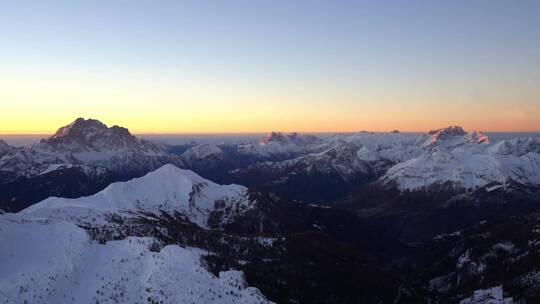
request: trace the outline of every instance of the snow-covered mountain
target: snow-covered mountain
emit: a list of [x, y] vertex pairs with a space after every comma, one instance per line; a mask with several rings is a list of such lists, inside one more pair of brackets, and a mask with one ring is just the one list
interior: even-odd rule
[[263, 145], [272, 145], [276, 144], [285, 145], [290, 145], [305, 146], [317, 144], [321, 142], [321, 139], [315, 136], [311, 135], [301, 135], [296, 132], [285, 134], [281, 132], [276, 132], [274, 131], [269, 134], [261, 139], [260, 142]]
[[[172, 244], [162, 244], [152, 236], [160, 231], [158, 227], [150, 225], [145, 229], [135, 232], [138, 221], [154, 216], [179, 217], [204, 229], [220, 226], [251, 207], [245, 187], [233, 185], [221, 186], [204, 179], [189, 171], [167, 165], [142, 177], [126, 182], [113, 184], [95, 195], [76, 199], [50, 198], [28, 208], [19, 213], [0, 215], [0, 270], [0, 303], [62, 303], [66, 302], [83, 303], [184, 303], [269, 303], [258, 290], [247, 286], [241, 271], [225, 270], [214, 276], [202, 260], [204, 256], [210, 254], [207, 250]], [[127, 226], [131, 232], [124, 236], [108, 233], [107, 230], [122, 231]], [[103, 238], [96, 239], [91, 231], [101, 231]]]
[[275, 161], [288, 159], [313, 152], [322, 151], [329, 144], [317, 136], [294, 133], [271, 132], [270, 134], [264, 137], [258, 143], [248, 143], [237, 145], [237, 153], [249, 157], [253, 157], [259, 160], [270, 160]]
[[[540, 183], [538, 162], [540, 145], [536, 139], [519, 139], [492, 141], [485, 134], [476, 131], [468, 132], [456, 125], [420, 134], [392, 132], [380, 133], [362, 132], [321, 137], [273, 132], [256, 143], [217, 145], [199, 145], [185, 152], [181, 157], [184, 166], [212, 179], [222, 182], [233, 182], [257, 188], [274, 191], [292, 198], [314, 202], [337, 199], [341, 196], [346, 195], [355, 187], [378, 179], [380, 184], [414, 191], [432, 187], [449, 189], [458, 192], [491, 184], [504, 184], [511, 181], [527, 185]], [[337, 194], [321, 197], [322, 193], [329, 194], [333, 192]], [[297, 195], [289, 196], [293, 191]]]
[[[21, 215], [66, 220], [78, 223], [97, 223], [105, 221], [112, 214], [127, 216], [139, 212], [157, 213], [161, 212], [182, 214], [191, 222], [203, 228], [211, 227], [216, 228], [231, 221], [234, 217], [240, 215], [251, 207], [252, 203], [248, 198], [247, 188], [237, 185], [219, 185], [207, 180], [188, 170], [179, 169], [173, 165], [166, 165], [141, 177], [125, 182], [114, 183], [94, 195], [73, 199], [51, 197], [20, 212]], [[219, 214], [219, 219], [215, 216]]]
[[530, 153], [540, 153], [540, 140], [531, 137], [525, 138], [518, 137], [513, 139], [505, 140], [501, 140], [496, 142], [491, 146], [489, 147], [488, 152], [494, 154], [507, 155], [511, 155], [519, 157], [526, 155]]
[[244, 183], [264, 189], [268, 189], [291, 198], [313, 202], [319, 202], [328, 201], [345, 194], [353, 187], [376, 177], [369, 163], [358, 156], [359, 147], [352, 143], [342, 141], [336, 143], [331, 147], [321, 152], [308, 154], [291, 159], [277, 162], [266, 161], [257, 163], [246, 168], [232, 171], [231, 174], [235, 180], [244, 181]]
[[[375, 248], [402, 248], [399, 242], [386, 242], [386, 237], [369, 233], [354, 215], [346, 212], [283, 200], [271, 194], [257, 192], [238, 185], [217, 185], [187, 170], [167, 165], [140, 178], [113, 184], [95, 195], [73, 199], [51, 197], [18, 213], [0, 213], [0, 303], [24, 302], [33, 303], [135, 303], [269, 303], [266, 296], [281, 303], [309, 303], [327, 296], [339, 303], [363, 299], [369, 302], [389, 302], [397, 291], [397, 285], [389, 275], [374, 267], [356, 248], [371, 250]], [[355, 245], [343, 245], [338, 239]]]
[[51, 196], [77, 197], [92, 194], [102, 189], [113, 181], [119, 181], [141, 176], [168, 163], [179, 164], [178, 158], [169, 153], [166, 146], [142, 139], [137, 138], [129, 133], [127, 129], [117, 126], [109, 127], [96, 120], [79, 118], [70, 124], [61, 128], [53, 135], [31, 146], [23, 148], [10, 148], [0, 159], [0, 209], [17, 211], [36, 202]]
[[[91, 303], [138, 302], [251, 303], [267, 303], [265, 296], [279, 303], [311, 303], [326, 297], [338, 302], [419, 303], [429, 300], [476, 301], [484, 298], [504, 299], [521, 295], [514, 286], [529, 288], [526, 299], [536, 299], [536, 288], [505, 281], [504, 267], [513, 267], [515, 254], [510, 252], [501, 259], [492, 255], [510, 240], [531, 265], [536, 264], [538, 217], [531, 217], [525, 230], [534, 234], [521, 243], [522, 220], [515, 220], [515, 240], [499, 234], [506, 229], [498, 227], [489, 230], [490, 240], [487, 247], [470, 248], [470, 243], [436, 243], [426, 250], [428, 265], [397, 265], [409, 255], [416, 257], [416, 249], [402, 244], [421, 244], [441, 233], [448, 233], [484, 221], [500, 220], [508, 214], [522, 215], [538, 209], [540, 143], [537, 139], [523, 138], [495, 141], [478, 132], [467, 132], [458, 127], [443, 128], [425, 134], [364, 132], [316, 137], [293, 134], [272, 133], [260, 142], [192, 145], [176, 157], [170, 155], [166, 147], [137, 139], [120, 127], [109, 128], [96, 121], [79, 120], [30, 148], [10, 148], [1, 160], [0, 181], [8, 172], [18, 172], [17, 183], [0, 183], [0, 207], [22, 200], [25, 193], [50, 195], [50, 191], [74, 198], [50, 197], [20, 212], [0, 214], [0, 303], [11, 303], [20, 299], [29, 303], [72, 302]], [[119, 182], [112, 174], [118, 170], [109, 160], [131, 169], [145, 162], [158, 164], [174, 162], [197, 173], [167, 164], [141, 177]], [[396, 262], [396, 277], [368, 261]], [[538, 268], [522, 267], [514, 278], [528, 279], [528, 274], [535, 275]], [[213, 176], [244, 185], [219, 185], [202, 177]], [[405, 283], [399, 276], [413, 272], [430, 274]], [[481, 262], [488, 262], [487, 274], [470, 272]], [[470, 249], [469, 260], [453, 268], [453, 259], [458, 259]], [[79, 187], [97, 186], [82, 196]], [[432, 187], [453, 190], [439, 193], [427, 191]], [[337, 209], [327, 205], [342, 200], [343, 204]], [[503, 267], [490, 261], [494, 257], [503, 262]], [[317, 206], [293, 200], [325, 204]], [[486, 238], [482, 231], [473, 237]]]
[[199, 161], [203, 161], [210, 158], [222, 159], [224, 156], [224, 152], [217, 145], [213, 144], [200, 144], [202, 145], [197, 145], [189, 149], [182, 154], [181, 157], [182, 160], [189, 163]]
[[404, 161], [410, 158], [418, 153], [419, 148], [414, 146], [418, 138], [418, 134], [412, 133], [406, 133], [384, 132], [380, 133], [364, 131], [350, 134], [338, 134], [327, 139], [332, 142], [336, 142], [343, 141], [352, 143], [365, 150], [371, 152], [363, 154], [366, 160], [383, 158], [395, 163]]
[[[540, 184], [539, 156], [540, 145], [536, 139], [519, 139], [492, 141], [484, 134], [476, 131], [466, 132], [463, 128], [455, 126], [434, 130], [424, 134], [389, 132], [380, 133], [362, 132], [320, 137], [295, 133], [273, 132], [257, 142], [195, 145], [178, 156], [168, 152], [169, 147], [136, 138], [127, 129], [115, 126], [110, 128], [95, 120], [78, 119], [71, 124], [61, 128], [52, 136], [28, 148], [8, 148], [0, 162], [0, 206], [23, 200], [23, 207], [52, 195], [75, 197], [95, 193], [95, 184], [105, 185], [106, 181], [125, 180], [142, 175], [168, 163], [192, 170], [204, 177], [220, 183], [232, 182], [285, 194], [292, 192], [310, 194], [305, 197], [296, 195], [291, 198], [315, 202], [338, 199], [348, 194], [355, 187], [375, 180], [384, 185], [412, 191], [434, 187], [444, 187], [458, 192], [491, 184], [504, 184], [510, 181], [526, 184]], [[69, 193], [62, 191], [31, 191], [43, 194], [35, 197], [24, 197], [23, 193], [9, 190], [35, 185], [53, 184], [51, 189], [59, 189], [58, 184], [66, 183], [68, 174], [63, 174], [68, 168], [77, 172], [79, 182], [74, 186], [80, 190]], [[320, 194], [337, 193], [321, 199]], [[7, 206], [9, 210], [21, 210]], [[331, 189], [324, 191], [324, 185]], [[88, 179], [85, 172], [93, 178]], [[51, 175], [50, 180], [43, 177]]]
[[418, 145], [429, 148], [442, 146], [447, 148], [451, 148], [462, 145], [469, 144], [478, 144], [482, 143], [487, 144], [489, 143], [489, 138], [482, 133], [475, 131], [470, 132], [466, 132], [462, 127], [456, 126], [449, 126], [449, 127], [433, 130], [424, 135], [419, 137], [416, 143]]
[[3, 245], [0, 249], [0, 267], [2, 274], [0, 281], [0, 303], [177, 303], [269, 303], [258, 290], [247, 286], [241, 272], [232, 270], [220, 272], [217, 276], [209, 272], [203, 265], [201, 258], [207, 252], [196, 248], [169, 245], [156, 252], [151, 250], [154, 239], [144, 237], [133, 237], [101, 244], [91, 239], [85, 230], [72, 223], [64, 222], [50, 222], [39, 219], [22, 221], [0, 219], [2, 226], [0, 233]]
[[121, 175], [141, 175], [173, 160], [167, 151], [166, 147], [143, 139], [139, 139], [129, 133], [127, 129], [117, 126], [109, 127], [96, 120], [79, 118], [70, 124], [61, 128], [53, 135], [29, 147], [15, 150], [0, 159], [0, 171], [9, 172], [16, 176], [34, 176], [61, 166], [59, 165], [82, 165], [92, 167], [102, 167]]
[[359, 172], [364, 173], [369, 173], [369, 166], [357, 156], [358, 147], [353, 144], [347, 143], [341, 143], [327, 150], [317, 153], [312, 153], [292, 159], [278, 162], [263, 162], [249, 167], [248, 169], [261, 174], [281, 175], [285, 174], [284, 178], [289, 174], [298, 174], [303, 173], [308, 174], [335, 174], [342, 179], [347, 180], [351, 176]]
[[215, 144], [210, 143], [195, 145], [181, 154], [179, 158], [182, 167], [192, 170], [209, 179], [222, 183], [234, 182], [246, 185], [254, 185], [248, 181], [237, 179], [229, 175], [229, 171], [242, 170], [262, 162], [278, 162], [292, 159], [304, 156], [311, 153], [321, 152], [331, 147], [331, 143], [317, 137], [310, 135], [303, 135], [296, 133], [287, 134], [279, 132], [273, 132], [258, 141], [250, 142]]
[[352, 143], [359, 147], [357, 154], [360, 159], [369, 163], [372, 169], [377, 176], [381, 176], [392, 166], [398, 163], [408, 160], [421, 154], [422, 148], [416, 145], [417, 138], [417, 134], [395, 132], [385, 133], [362, 132], [351, 134], [339, 134], [329, 139], [333, 142], [343, 141]]
[[209, 170], [220, 168], [224, 163], [228, 163], [227, 157], [222, 149], [215, 144], [201, 144], [190, 148], [180, 155], [179, 159], [181, 162], [183, 167], [185, 167], [195, 171], [203, 173]]
[[442, 186], [462, 190], [478, 188], [492, 183], [503, 185], [508, 182], [515, 182], [534, 185], [540, 184], [540, 144], [534, 139], [521, 139], [503, 140], [492, 143], [486, 135], [478, 132], [466, 132], [461, 128], [455, 126], [430, 132], [418, 138], [416, 144], [424, 148], [420, 155], [395, 165], [388, 170], [380, 180], [385, 184], [394, 185], [403, 190], [411, 190], [424, 189], [434, 186], [438, 187]]

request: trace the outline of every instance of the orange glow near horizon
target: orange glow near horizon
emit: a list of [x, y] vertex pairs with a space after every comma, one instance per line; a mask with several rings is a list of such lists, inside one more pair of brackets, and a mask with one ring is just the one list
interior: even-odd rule
[[[470, 131], [475, 130], [489, 132], [538, 132], [540, 128], [538, 121], [530, 121], [524, 113], [503, 113], [492, 116], [491, 121], [484, 119], [475, 120], [467, 117], [446, 117], [436, 112], [420, 114], [402, 111], [402, 115], [398, 115], [397, 111], [386, 111], [385, 115], [364, 111], [362, 115], [353, 115], [359, 112], [350, 110], [350, 113], [332, 113], [328, 109], [325, 114], [307, 113], [304, 117], [299, 113], [267, 113], [255, 113], [251, 115], [247, 113], [238, 114], [228, 113], [224, 115], [194, 115], [190, 117], [186, 114], [176, 117], [172, 115], [164, 116], [156, 115], [128, 117], [124, 114], [117, 117], [113, 115], [72, 115], [64, 117], [39, 117], [33, 116], [26, 120], [14, 115], [0, 120], [0, 135], [44, 135], [53, 134], [58, 128], [68, 124], [79, 117], [98, 119], [109, 126], [118, 125], [128, 128], [133, 134], [147, 135], [156, 134], [162, 135], [169, 134], [235, 134], [266, 133], [272, 131], [312, 133], [337, 132], [357, 132], [363, 130], [377, 132], [385, 132], [393, 130], [398, 130], [402, 132], [424, 132], [452, 125], [459, 125]], [[294, 120], [296, 114], [298, 118]]]
[[[423, 132], [457, 124], [468, 130], [499, 132], [531, 132], [540, 131], [540, 103], [533, 102], [534, 98], [524, 99], [519, 103], [505, 104], [494, 99], [489, 101], [489, 106], [484, 102], [471, 103], [454, 101], [451, 96], [437, 99], [438, 103], [404, 101], [404, 97], [390, 98], [381, 93], [377, 102], [366, 101], [362, 98], [335, 95], [320, 91], [320, 95], [274, 96], [255, 94], [241, 95], [230, 91], [227, 99], [215, 96], [182, 95], [172, 91], [169, 96], [140, 92], [133, 88], [134, 93], [118, 95], [118, 100], [108, 96], [97, 96], [88, 92], [57, 93], [58, 99], [43, 99], [43, 92], [21, 93], [0, 90], [0, 100], [17, 100], [9, 104], [1, 104], [0, 134], [52, 134], [60, 127], [70, 123], [79, 117], [98, 119], [109, 126], [116, 125], [125, 127], [135, 134], [255, 133], [265, 133], [270, 131], [297, 132], [354, 132], [362, 130], [381, 132], [397, 129], [403, 132]], [[74, 103], [67, 100], [77, 100], [78, 93], [85, 97]]]
[[540, 132], [540, 5], [534, 1], [517, 5], [510, 1], [493, 4], [446, 1], [425, 4], [378, 1], [331, 1], [290, 3], [286, 1], [216, 2], [211, 5], [197, 1], [165, 1], [157, 5], [134, 1], [71, 1], [52, 4], [36, 1], [22, 5], [16, 1], [2, 5], [0, 16], [0, 134], [50, 134], [79, 117], [98, 119], [106, 124], [126, 127], [134, 134], [259, 133], [272, 131], [323, 132], [387, 131], [422, 132], [457, 124], [465, 129], [490, 132]]
[[531, 82], [524, 86], [517, 82], [496, 83], [492, 86], [485, 84], [470, 85], [462, 84], [460, 88], [449, 86], [441, 87], [429, 82], [414, 86], [406, 81], [402, 83], [391, 83], [381, 80], [353, 85], [337, 82], [314, 80], [306, 83], [291, 81], [260, 83], [246, 80], [216, 79], [170, 75], [140, 71], [127, 77], [123, 74], [95, 74], [85, 71], [56, 70], [50, 73], [41, 70], [25, 73], [13, 69], [0, 72], [0, 134], [50, 134], [79, 117], [98, 119], [108, 125], [120, 125], [137, 134], [230, 133], [262, 133], [271, 131], [298, 132], [352, 132], [364, 130], [385, 132], [396, 129], [405, 132], [423, 132], [451, 125], [459, 125], [468, 130], [517, 132], [540, 131], [540, 91]]
[[129, 80], [117, 74], [94, 78], [79, 74], [27, 75], [14, 73], [0, 73], [0, 134], [50, 134], [79, 117], [98, 119], [109, 126], [116, 125], [122, 126], [137, 134], [230, 133], [262, 133], [271, 131], [296, 132], [352, 132], [363, 130], [384, 132], [396, 129], [405, 132], [423, 132], [451, 125], [460, 125], [467, 130], [517, 132], [540, 131], [540, 92], [521, 90], [517, 87], [509, 86], [505, 88], [477, 90], [472, 94], [426, 86], [417, 88], [395, 87], [380, 82], [376, 87], [342, 87], [324, 84], [301, 87], [287, 85], [262, 87], [258, 84], [230, 82], [212, 82], [203, 78], [186, 83], [175, 78], [171, 79], [134, 74]]

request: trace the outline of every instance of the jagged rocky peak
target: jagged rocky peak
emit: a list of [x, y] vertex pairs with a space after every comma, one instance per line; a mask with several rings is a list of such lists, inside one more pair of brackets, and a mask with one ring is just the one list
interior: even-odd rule
[[489, 144], [490, 142], [490, 140], [488, 136], [481, 132], [477, 131], [472, 131], [467, 134], [467, 141], [471, 143], [485, 144]]
[[[272, 142], [284, 143], [288, 143], [290, 142], [288, 138], [287, 139], [287, 135], [281, 132], [272, 131], [271, 133], [261, 139], [261, 144], [268, 144]], [[293, 136], [297, 136], [295, 132]]]
[[311, 135], [303, 135], [296, 132], [288, 133], [276, 132], [274, 131], [269, 134], [261, 139], [260, 144], [267, 144], [275, 142], [276, 143], [285, 144], [283, 145], [290, 144], [303, 145], [315, 143], [319, 141], [318, 137]]
[[42, 143], [57, 145], [79, 145], [87, 147], [96, 147], [102, 145], [109, 147], [123, 147], [137, 145], [138, 141], [129, 131], [128, 129], [118, 126], [109, 127], [98, 120], [94, 119], [90, 119], [78, 118], [73, 122], [66, 126], [59, 128], [57, 132], [49, 138], [42, 140]]
[[142, 139], [139, 139], [131, 134], [128, 129], [117, 126], [109, 127], [97, 120], [79, 118], [70, 124], [61, 128], [52, 136], [42, 140], [38, 143], [23, 149], [12, 149], [0, 159], [0, 169], [12, 171], [16, 175], [30, 177], [43, 172], [50, 172], [51, 168], [55, 170], [63, 169], [67, 165], [81, 165], [105, 168], [114, 172], [123, 178], [140, 176], [165, 164], [177, 161], [169, 154], [165, 145]]
[[105, 130], [109, 128], [98, 120], [92, 119], [77, 118], [76, 120], [69, 124], [58, 129], [57, 132], [50, 137], [49, 138], [51, 141], [68, 137], [73, 137], [75, 138], [86, 135], [90, 132], [101, 130]]
[[443, 140], [455, 137], [456, 136], [462, 136], [467, 134], [467, 133], [462, 127], [458, 126], [450, 126], [448, 127], [435, 130], [432, 130], [428, 133], [436, 140]]
[[420, 140], [423, 146], [432, 146], [438, 144], [436, 143], [445, 142], [458, 141], [464, 143], [489, 143], [489, 139], [487, 135], [477, 131], [467, 132], [462, 127], [458, 126], [450, 126], [447, 127], [430, 131]]

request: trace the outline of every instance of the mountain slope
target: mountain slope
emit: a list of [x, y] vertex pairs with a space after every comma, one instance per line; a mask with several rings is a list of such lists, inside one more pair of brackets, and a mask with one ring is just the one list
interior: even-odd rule
[[[425, 286], [439, 293], [441, 302], [456, 302], [466, 297], [470, 297], [460, 303], [487, 303], [480, 300], [484, 294], [495, 298], [491, 303], [512, 303], [512, 297], [515, 303], [537, 303], [540, 298], [540, 254], [539, 213], [532, 213], [527, 215], [508, 217], [493, 221], [482, 221], [469, 228], [438, 236], [425, 244], [419, 249], [420, 253], [417, 257], [415, 279], [424, 282]], [[503, 302], [503, 292], [507, 300]]]
[[34, 203], [51, 196], [77, 197], [92, 194], [102, 189], [113, 181], [120, 181], [143, 175], [168, 163], [178, 164], [177, 158], [170, 154], [165, 146], [137, 138], [129, 133], [127, 129], [117, 126], [109, 127], [96, 120], [79, 118], [70, 124], [61, 128], [53, 135], [30, 147], [10, 149], [0, 160], [0, 208], [10, 211], [18, 211]]
[[[247, 287], [241, 272], [229, 270], [213, 274], [207, 270], [203, 257], [210, 253], [204, 250], [171, 244], [165, 245], [155, 237], [160, 232], [158, 225], [142, 225], [141, 221], [166, 215], [175, 217], [190, 229], [200, 229], [219, 228], [246, 211], [251, 204], [245, 187], [233, 185], [221, 186], [204, 179], [190, 171], [180, 169], [172, 165], [166, 165], [140, 178], [126, 182], [114, 183], [95, 195], [76, 199], [49, 198], [18, 213], [0, 215], [0, 238], [3, 244], [0, 249], [0, 267], [2, 274], [0, 281], [0, 303], [24, 300], [39, 303], [70, 301], [81, 303], [133, 302], [140, 301], [151, 303], [176, 303], [180, 301], [194, 301], [198, 303], [265, 303], [269, 302], [255, 289]], [[121, 231], [128, 233], [122, 237]]]
[[[167, 165], [142, 177], [127, 182], [115, 183], [95, 195], [76, 199], [50, 198], [17, 213], [0, 214], [0, 237], [5, 245], [0, 248], [1, 267], [0, 294], [9, 302], [21, 293], [23, 299], [39, 299], [44, 302], [65, 298], [84, 303], [141, 300], [175, 303], [193, 299], [195, 303], [266, 303], [266, 299], [250, 286], [256, 286], [272, 299], [284, 303], [334, 303], [363, 301], [377, 302], [394, 298], [397, 286], [396, 279], [376, 267], [362, 252], [377, 255], [380, 249], [390, 253], [405, 246], [395, 242], [388, 242], [384, 236], [368, 234], [355, 215], [342, 210], [318, 207], [287, 201], [266, 193], [260, 193], [235, 185], [224, 186], [215, 184], [189, 171]], [[316, 261], [319, 267], [314, 267], [311, 261]], [[376, 276], [377, 282], [370, 282]]]
[[240, 271], [224, 271], [215, 276], [203, 267], [201, 256], [206, 253], [202, 250], [171, 245], [164, 247], [158, 252], [152, 251], [152, 245], [155, 241], [151, 238], [133, 237], [101, 244], [91, 240], [85, 230], [71, 223], [33, 220], [24, 223], [0, 219], [1, 226], [0, 237], [4, 245], [0, 249], [0, 267], [2, 274], [0, 281], [0, 303], [136, 303], [179, 303], [177, 301], [203, 303], [269, 303], [256, 289], [247, 287]]
[[506, 140], [491, 143], [486, 135], [476, 132], [467, 133], [460, 127], [450, 127], [431, 132], [419, 138], [417, 142], [424, 150], [419, 156], [397, 164], [389, 169], [381, 179], [382, 184], [395, 186], [401, 190], [415, 191], [421, 189], [446, 187], [459, 192], [469, 189], [479, 188], [492, 183], [503, 185], [509, 182], [517, 182], [527, 185], [536, 185], [540, 183], [540, 145], [534, 138]]
[[319, 153], [312, 153], [288, 160], [277, 162], [261, 162], [243, 169], [231, 171], [231, 177], [233, 181], [245, 184], [259, 189], [270, 190], [289, 198], [315, 203], [328, 202], [347, 194], [353, 187], [374, 179], [375, 175], [368, 162], [361, 160], [358, 156], [358, 147], [351, 143], [339, 142], [332, 147]]
[[260, 161], [277, 161], [294, 158], [308, 153], [322, 151], [329, 145], [325, 141], [318, 137], [311, 135], [307, 135], [295, 133], [286, 134], [279, 132], [271, 132], [270, 134], [264, 137], [257, 143], [248, 143], [236, 145], [236, 153], [245, 157], [253, 157]]
[[180, 169], [172, 165], [166, 165], [140, 178], [136, 178], [126, 182], [114, 183], [95, 195], [73, 199], [51, 197], [22, 211], [21, 215], [26, 216], [52, 218], [68, 220], [79, 222], [87, 222], [91, 217], [93, 222], [106, 221], [106, 216], [113, 214], [129, 215], [130, 213], [143, 212], [157, 213], [161, 212], [172, 213], [177, 212], [184, 215], [191, 222], [203, 227], [209, 227], [209, 221], [211, 214], [218, 211], [222, 213], [222, 222], [213, 222], [212, 225], [220, 226], [228, 221], [232, 216], [237, 216], [250, 207], [247, 188], [236, 185], [221, 186], [202, 178], [191, 171]]

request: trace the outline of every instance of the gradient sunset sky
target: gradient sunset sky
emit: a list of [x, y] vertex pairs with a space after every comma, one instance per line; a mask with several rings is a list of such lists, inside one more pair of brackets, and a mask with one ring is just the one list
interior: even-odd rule
[[78, 117], [97, 118], [108, 124], [122, 125], [137, 133], [312, 131], [400, 130], [405, 131], [424, 131], [450, 125], [460, 125], [470, 130], [497, 131], [540, 131], [540, 1], [171, 1], [0, 1], [0, 133], [49, 133]]

